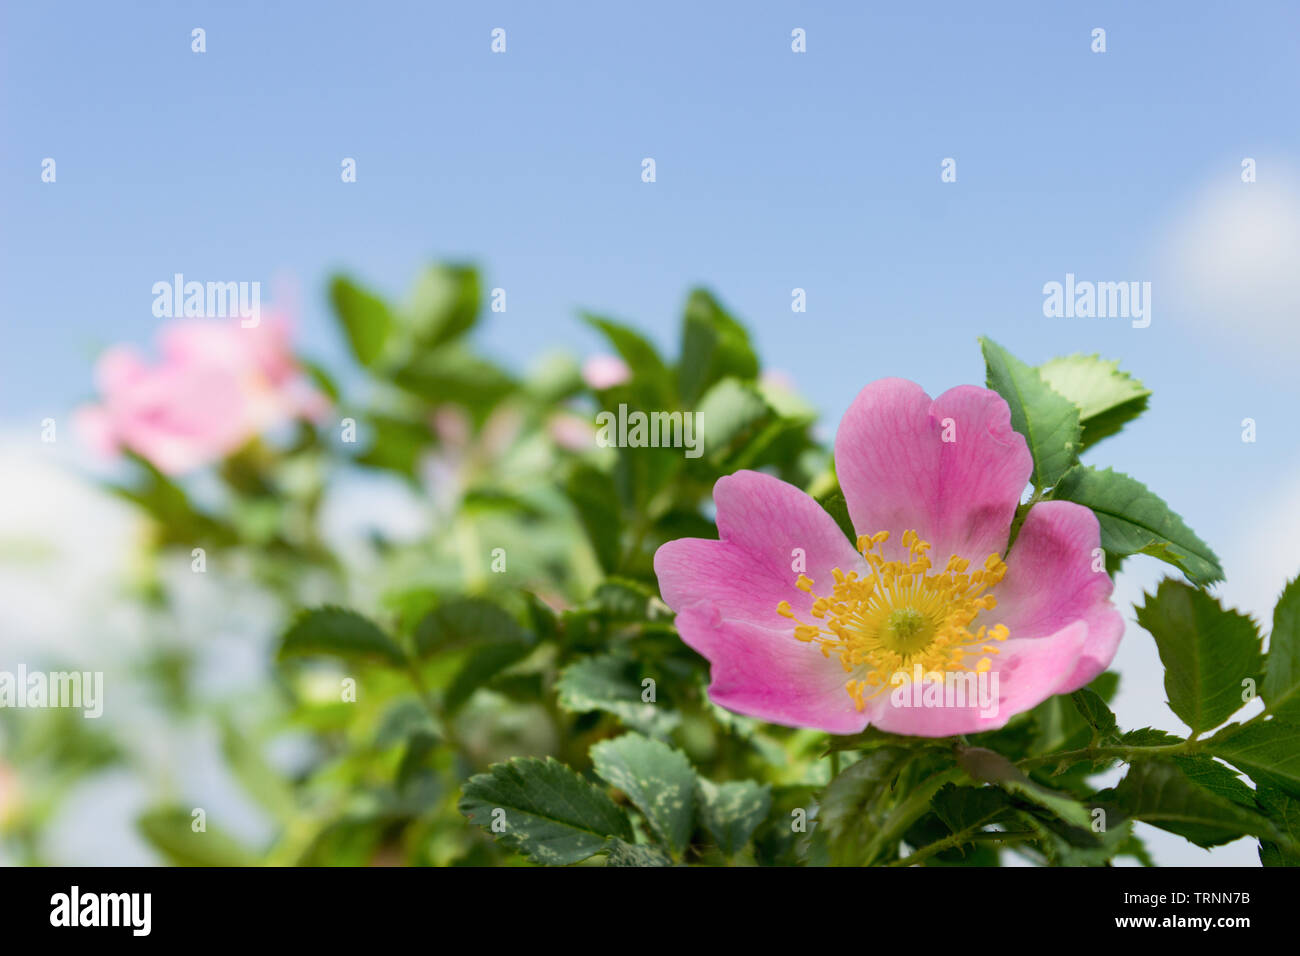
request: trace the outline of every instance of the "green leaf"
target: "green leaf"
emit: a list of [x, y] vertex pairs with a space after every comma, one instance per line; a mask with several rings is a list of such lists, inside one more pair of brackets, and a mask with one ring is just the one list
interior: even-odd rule
[[257, 857], [231, 837], [212, 826], [211, 822], [205, 820], [205, 830], [196, 833], [193, 828], [194, 822], [191, 811], [181, 808], [148, 811], [136, 823], [141, 836], [172, 866], [244, 867], [258, 865]]
[[[549, 757], [545, 759], [517, 758], [493, 765], [488, 772], [471, 777], [466, 783], [457, 808], [473, 823], [492, 833], [495, 838], [539, 864], [564, 865], [578, 862], [602, 850], [610, 837], [632, 842], [633, 834], [629, 819], [600, 788], [587, 781], [566, 766]], [[494, 823], [505, 828], [500, 831], [494, 830]]]
[[847, 538], [856, 545], [857, 536], [842, 492], [838, 488], [822, 497], [816, 499], [821, 506], [835, 521]]
[[1042, 377], [1052, 389], [1073, 402], [1079, 409], [1082, 428], [1082, 450], [1117, 432], [1128, 422], [1140, 415], [1146, 408], [1151, 391], [1118, 367], [1118, 361], [1101, 359], [1098, 355], [1076, 355], [1052, 359], [1037, 368]]
[[1300, 801], [1272, 787], [1261, 786], [1257, 792], [1258, 804], [1261, 810], [1277, 828], [1289, 838], [1289, 846], [1272, 841], [1261, 840], [1259, 856], [1263, 866], [1300, 866]]
[[426, 269], [418, 278], [407, 306], [402, 312], [406, 327], [414, 341], [422, 348], [434, 348], [467, 332], [475, 323], [479, 308], [480, 290], [477, 272], [471, 267], [440, 264]]
[[960, 786], [948, 783], [932, 797], [931, 808], [953, 834], [976, 831], [986, 826], [1006, 819], [1011, 808], [1007, 795], [1000, 788]]
[[1093, 731], [1094, 742], [1111, 741], [1118, 737], [1116, 717], [1101, 696], [1086, 687], [1070, 694], [1072, 701], [1085, 721]]
[[727, 376], [748, 380], [756, 379], [760, 363], [750, 343], [748, 333], [742, 325], [725, 311], [712, 295], [700, 288], [691, 293], [685, 310], [678, 378], [678, 390], [684, 403], [692, 406], [711, 384]]
[[1120, 736], [1120, 744], [1127, 747], [1156, 747], [1171, 746], [1183, 743], [1184, 739], [1176, 735], [1150, 727], [1145, 727], [1126, 732]]
[[1300, 797], [1300, 723], [1277, 719], [1273, 719], [1243, 727], [1235, 732], [1232, 728], [1208, 742], [1207, 749], [1210, 753], [1227, 761], [1245, 772], [1260, 786], [1267, 785], [1280, 789], [1295, 797]]
[[294, 818], [298, 809], [292, 786], [267, 761], [263, 755], [257, 738], [242, 728], [235, 726], [230, 719], [223, 717], [219, 723], [222, 753], [228, 767], [249, 795], [278, 820], [287, 822]]
[[400, 647], [382, 630], [367, 618], [357, 612], [333, 606], [328, 606], [302, 612], [282, 638], [278, 656], [282, 659], [293, 656], [321, 654], [349, 658], [378, 658], [395, 665], [405, 664], [406, 656]]
[[757, 828], [767, 816], [771, 807], [771, 791], [769, 786], [752, 781], [729, 782], [718, 785], [704, 778], [698, 778], [698, 793], [701, 823], [712, 839], [727, 856], [732, 856], [744, 848]]
[[832, 780], [822, 796], [818, 812], [818, 830], [826, 833], [833, 861], [839, 865], [856, 865], [874, 862], [867, 857], [876, 856], [875, 844], [884, 826], [890, 801], [898, 775], [916, 755], [902, 747], [882, 746], [865, 753], [860, 760], [848, 767]]
[[655, 346], [638, 332], [626, 326], [592, 314], [584, 313], [582, 317], [587, 323], [602, 332], [630, 369], [634, 379], [646, 381], [658, 397], [661, 404], [665, 407], [672, 405], [672, 376]]
[[990, 339], [982, 338], [981, 343], [987, 370], [987, 385], [1004, 398], [1010, 407], [1012, 427], [1026, 439], [1035, 464], [1031, 479], [1036, 488], [1051, 487], [1074, 464], [1081, 441], [1078, 409], [1073, 402], [1054, 391], [1034, 368], [1023, 363]]
[[1243, 706], [1243, 680], [1257, 677], [1261, 665], [1260, 639], [1254, 622], [1244, 614], [1222, 608], [1217, 598], [1170, 577], [1162, 580], [1155, 595], [1145, 595], [1145, 605], [1136, 608], [1138, 623], [1153, 635], [1165, 670], [1164, 685], [1172, 711], [1197, 734], [1215, 728]]
[[1057, 485], [1050, 496], [1054, 499], [1072, 501], [1089, 507], [1097, 516], [1101, 529], [1101, 544], [1108, 557], [1120, 557], [1140, 553], [1152, 556], [1178, 567], [1194, 583], [1206, 585], [1223, 579], [1223, 572], [1216, 554], [1191, 531], [1166, 503], [1133, 478], [1109, 469], [1101, 470], [1079, 465], [1070, 470]]
[[330, 285], [330, 297], [334, 308], [341, 321], [353, 354], [362, 365], [369, 366], [375, 363], [381, 354], [394, 323], [391, 311], [382, 299], [357, 285], [346, 277], [340, 275], [333, 278]]
[[436, 607], [418, 623], [415, 633], [415, 647], [421, 658], [437, 653], [486, 644], [520, 645], [528, 642], [527, 634], [518, 622], [499, 606], [483, 598], [454, 598]]
[[602, 567], [609, 574], [618, 569], [621, 558], [621, 536], [622, 522], [618, 505], [618, 496], [613, 477], [589, 465], [580, 464], [571, 469], [565, 485], [566, 494], [575, 507], [579, 519]]
[[653, 832], [676, 855], [680, 855], [689, 841], [695, 818], [695, 773], [686, 757], [662, 742], [633, 732], [616, 739], [601, 741], [591, 747], [590, 753], [596, 773], [610, 785], [624, 792], [645, 817]]
[[478, 649], [469, 657], [453, 679], [443, 697], [443, 710], [449, 715], [455, 714], [470, 698], [476, 690], [488, 683], [491, 679], [527, 656], [533, 649], [529, 642], [492, 644]]
[[574, 713], [601, 711], [612, 714], [629, 727], [657, 737], [663, 737], [681, 721], [679, 715], [661, 703], [643, 701], [640, 668], [636, 660], [614, 653], [581, 658], [562, 670], [556, 685], [558, 703], [564, 710]]
[[1075, 828], [1086, 830], [1090, 829], [1092, 820], [1089, 811], [1073, 797], [1042, 786], [1031, 780], [1005, 756], [985, 748], [967, 747], [959, 752], [958, 762], [973, 779], [998, 786], [1019, 801], [1020, 805], [1028, 805], [1039, 811], [1046, 811], [1054, 817]]
[[1255, 792], [1243, 781], [1236, 771], [1204, 754], [1176, 755], [1171, 758], [1173, 762], [1191, 782], [1230, 800], [1239, 805], [1252, 809], [1256, 807]]
[[610, 840], [605, 849], [607, 866], [616, 867], [666, 867], [672, 865], [672, 859], [660, 847], [646, 844], [633, 844], [618, 840]]
[[373, 438], [368, 444], [367, 450], [355, 459], [359, 464], [395, 472], [411, 479], [416, 478], [426, 453], [434, 441], [428, 422], [379, 413], [371, 413], [365, 417], [366, 430]]
[[755, 388], [734, 378], [726, 378], [716, 383], [707, 391], [699, 402], [695, 438], [701, 441], [704, 458], [718, 465], [743, 448], [764, 424], [772, 420], [773, 412]]
[[1300, 717], [1300, 576], [1288, 583], [1274, 609], [1273, 623], [1261, 692], [1269, 712], [1277, 716]]
[[419, 351], [410, 360], [391, 369], [388, 374], [393, 384], [432, 405], [450, 402], [464, 407], [471, 412], [475, 421], [482, 422], [497, 404], [516, 390], [518, 385], [514, 378], [502, 368], [476, 355], [460, 343], [451, 343], [437, 349]]
[[1275, 838], [1278, 831], [1266, 818], [1212, 791], [1195, 784], [1173, 762], [1162, 759], [1147, 759], [1134, 762], [1118, 787], [1095, 794], [1092, 801], [1108, 810], [1108, 826], [1114, 826], [1124, 819], [1137, 819], [1179, 835], [1204, 848], [1220, 845], [1247, 835]]

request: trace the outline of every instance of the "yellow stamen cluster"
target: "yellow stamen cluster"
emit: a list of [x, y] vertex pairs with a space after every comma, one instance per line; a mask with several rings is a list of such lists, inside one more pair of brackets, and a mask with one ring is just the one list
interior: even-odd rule
[[918, 663], [924, 674], [964, 671], [986, 672], [992, 665], [991, 657], [982, 655], [972, 667], [964, 662], [975, 654], [996, 655], [999, 651], [991, 642], [1005, 641], [1010, 633], [1004, 625], [980, 626], [974, 633], [968, 628], [980, 612], [995, 609], [997, 600], [987, 591], [1003, 579], [1007, 567], [997, 554], [989, 554], [981, 569], [967, 574], [970, 562], [953, 554], [942, 572], [934, 573], [928, 554], [931, 545], [910, 529], [901, 537], [906, 554], [905, 560], [886, 560], [877, 550], [889, 537], [888, 531], [858, 538], [857, 547], [872, 570], [864, 577], [834, 568], [831, 594], [824, 596], [815, 593], [813, 580], [800, 574], [796, 586], [814, 598], [810, 614], [822, 624], [800, 622], [786, 600], [779, 603], [778, 614], [795, 621], [794, 636], [800, 641], [817, 644], [825, 657], [835, 656], [852, 677], [845, 686], [860, 711], [867, 699], [888, 688], [891, 675], [901, 672], [910, 675]]

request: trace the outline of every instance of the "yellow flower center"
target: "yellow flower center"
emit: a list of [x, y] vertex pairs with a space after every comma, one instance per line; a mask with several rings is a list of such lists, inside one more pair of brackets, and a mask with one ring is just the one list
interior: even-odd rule
[[934, 573], [928, 554], [931, 545], [911, 529], [902, 536], [906, 560], [889, 561], [876, 551], [889, 537], [888, 531], [858, 538], [857, 545], [871, 570], [865, 577], [836, 568], [832, 572], [834, 583], [829, 595], [818, 595], [812, 580], [801, 574], [795, 586], [814, 597], [811, 615], [824, 624], [805, 623], [796, 618], [788, 601], [779, 602], [778, 613], [797, 622], [793, 634], [800, 641], [818, 644], [825, 657], [836, 656], [847, 673], [855, 675], [844, 685], [860, 711], [867, 700], [889, 687], [892, 674], [909, 675], [918, 664], [925, 675], [955, 671], [987, 672], [992, 663], [990, 656], [980, 656], [972, 667], [966, 660], [976, 655], [997, 655], [998, 649], [988, 642], [1006, 641], [1010, 631], [1002, 624], [969, 629], [981, 611], [993, 610], [998, 604], [990, 591], [1006, 574], [1006, 565], [996, 553], [988, 555], [980, 570], [967, 574], [970, 562], [953, 554], [942, 572]]

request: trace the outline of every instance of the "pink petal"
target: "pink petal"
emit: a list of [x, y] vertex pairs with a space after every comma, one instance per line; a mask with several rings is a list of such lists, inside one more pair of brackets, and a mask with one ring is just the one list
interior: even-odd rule
[[581, 372], [584, 381], [591, 389], [602, 390], [622, 384], [630, 379], [631, 371], [627, 364], [620, 357], [613, 355], [598, 355], [588, 358], [583, 364]]
[[[895, 547], [902, 532], [913, 528], [932, 545], [932, 561], [941, 568], [952, 553], [977, 562], [1005, 548], [1010, 524], [1033, 467], [1025, 440], [1011, 428], [1009, 407], [994, 391], [973, 386], [958, 386], [932, 401], [919, 385], [902, 379], [883, 379], [864, 387], [840, 422], [835, 444], [836, 469], [855, 528], [861, 535], [890, 530]], [[953, 440], [944, 441], [945, 430]]]
[[857, 712], [844, 686], [848, 676], [837, 661], [825, 658], [817, 647], [794, 639], [793, 622], [776, 614], [777, 603], [786, 599], [805, 620], [812, 599], [794, 586], [800, 572], [794, 569], [795, 549], [804, 550], [806, 574], [815, 581], [829, 581], [832, 567], [863, 572], [865, 564], [830, 516], [808, 495], [781, 480], [756, 472], [744, 471], [719, 479], [714, 490], [720, 540], [681, 539], [663, 544], [654, 557], [663, 600], [678, 613], [676, 625], [684, 640], [712, 663], [711, 699], [740, 713], [784, 724], [816, 727], [838, 733], [856, 732], [865, 724], [865, 715]]
[[103, 406], [91, 405], [84, 405], [74, 411], [73, 421], [75, 430], [83, 442], [99, 455], [107, 457], [116, 452], [119, 447], [111, 416]]
[[790, 626], [776, 630], [746, 621], [726, 619], [717, 607], [697, 603], [676, 616], [676, 625], [684, 641], [712, 663], [709, 696], [715, 703], [737, 713], [786, 726], [814, 728], [837, 734], [859, 733], [866, 725], [867, 714], [858, 711], [844, 686], [849, 676], [836, 661], [825, 659], [815, 647], [794, 640]]
[[96, 384], [100, 391], [109, 394], [128, 387], [148, 373], [148, 367], [138, 352], [132, 346], [111, 346], [103, 352], [96, 363], [95, 372]]
[[1083, 621], [1076, 621], [1054, 635], [1024, 640], [1010, 639], [1000, 645], [1000, 654], [993, 658], [992, 672], [998, 673], [997, 704], [990, 714], [983, 714], [977, 704], [960, 707], [904, 707], [893, 704], [891, 687], [868, 702], [870, 724], [888, 732], [914, 736], [937, 737], [980, 732], [1000, 728], [1014, 715], [1030, 709], [1054, 694], [1067, 692], [1069, 681], [1087, 642], [1088, 627]]
[[[1123, 618], [1109, 600], [1114, 585], [1101, 564], [1099, 522], [1090, 509], [1072, 502], [1046, 501], [1032, 507], [1007, 558], [1007, 576], [993, 591], [999, 606], [987, 615], [990, 621], [997, 620], [1009, 627], [1013, 639], [1032, 639], [1052, 634], [1079, 620], [1087, 625], [1087, 639], [1083, 653], [1061, 692], [1069, 692], [1084, 686], [1110, 665], [1124, 630]], [[1102, 566], [1094, 571], [1094, 563]]]

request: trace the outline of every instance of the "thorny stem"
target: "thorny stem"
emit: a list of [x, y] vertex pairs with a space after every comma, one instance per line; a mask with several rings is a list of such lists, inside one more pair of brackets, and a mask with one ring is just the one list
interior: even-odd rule
[[1191, 739], [1175, 744], [1147, 747], [1090, 747], [1027, 758], [1018, 762], [1017, 766], [1022, 769], [1070, 760], [1096, 760], [1114, 758], [1130, 761], [1135, 757], [1165, 755], [1175, 755], [1193, 752], [1199, 748], [1199, 743]]

